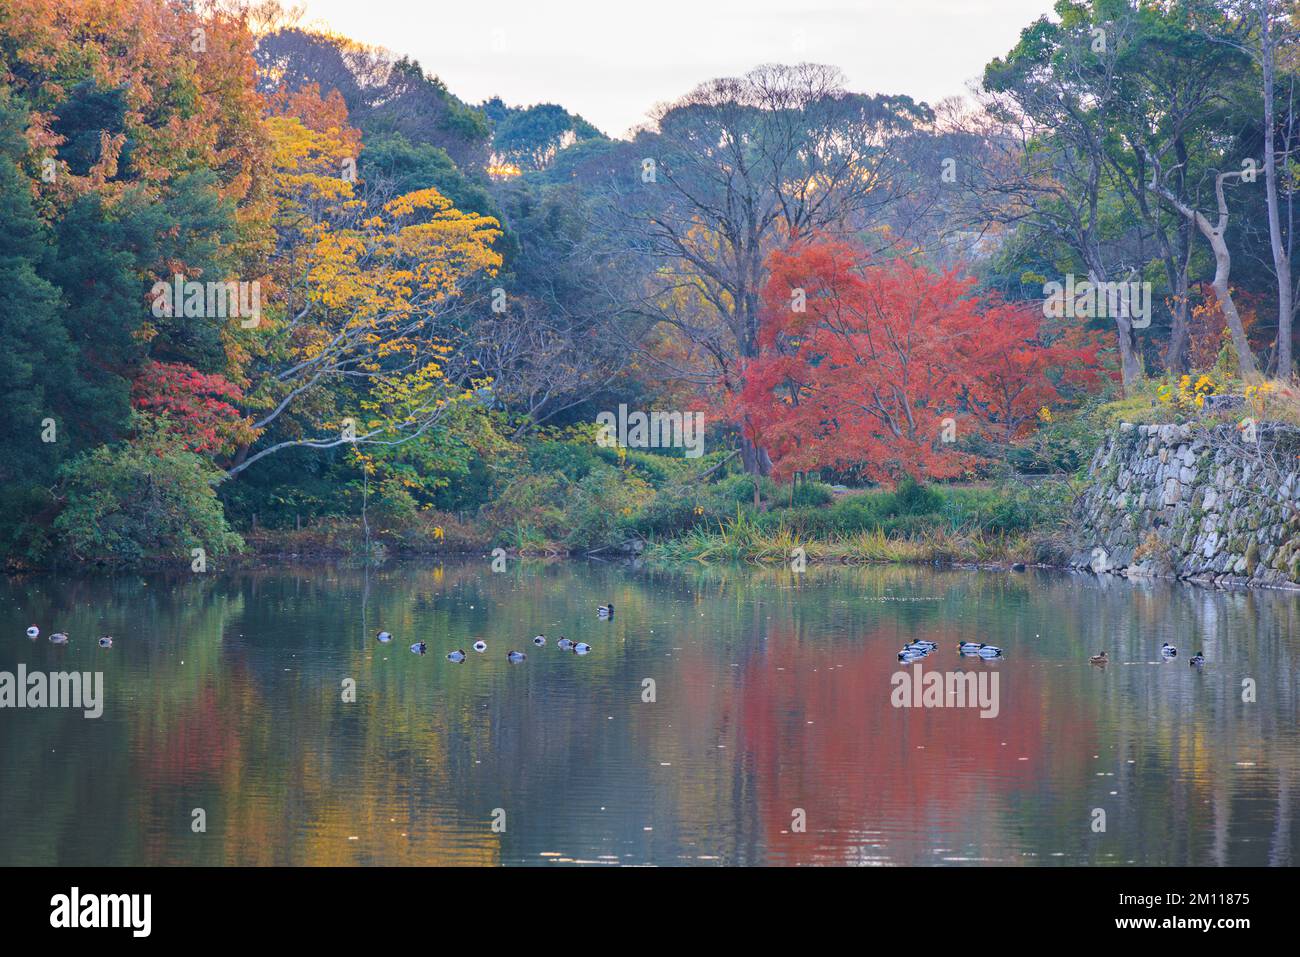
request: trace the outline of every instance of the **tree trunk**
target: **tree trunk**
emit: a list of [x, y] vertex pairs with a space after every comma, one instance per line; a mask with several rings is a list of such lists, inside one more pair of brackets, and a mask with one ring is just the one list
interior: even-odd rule
[[1292, 282], [1288, 250], [1284, 244], [1280, 225], [1275, 148], [1275, 108], [1274, 103], [1275, 53], [1270, 0], [1258, 0], [1261, 32], [1261, 64], [1263, 76], [1264, 120], [1264, 166], [1270, 242], [1278, 288], [1278, 326], [1276, 344], [1276, 373], [1279, 378], [1289, 379], [1292, 365]]
[[1186, 354], [1189, 337], [1188, 317], [1189, 307], [1188, 295], [1189, 291], [1187, 276], [1184, 271], [1174, 295], [1175, 303], [1171, 310], [1172, 322], [1168, 349], [1166, 355], [1166, 364], [1170, 372], [1176, 375], [1185, 371]]
[[[1142, 365], [1135, 348], [1131, 322], [1128, 318], [1116, 315], [1114, 319], [1119, 350], [1122, 383], [1125, 393], [1142, 378]], [[1094, 266], [1089, 269], [1089, 280], [1096, 288], [1107, 279], [1100, 266]]]
[[772, 462], [766, 449], [757, 445], [742, 435], [740, 441], [740, 452], [744, 468], [747, 473], [757, 476], [766, 476], [770, 474], [772, 469]]
[[1241, 375], [1247, 378], [1257, 376], [1257, 370], [1243, 326], [1229, 287], [1231, 257], [1225, 238], [1229, 217], [1224, 190], [1225, 179], [1241, 176], [1241, 172], [1221, 172], [1216, 175], [1215, 190], [1219, 218], [1213, 225], [1204, 214], [1183, 202], [1159, 181], [1159, 166], [1153, 162], [1155, 172], [1148, 186], [1168, 202], [1172, 207], [1195, 224], [1211, 246], [1215, 258], [1216, 270], [1212, 286], [1222, 310], [1234, 344]]
[[1234, 174], [1219, 173], [1216, 179], [1216, 194], [1219, 210], [1219, 221], [1217, 226], [1212, 226], [1204, 215], [1197, 211], [1195, 218], [1198, 227], [1210, 243], [1215, 257], [1216, 269], [1212, 285], [1230, 331], [1237, 354], [1240, 374], [1244, 377], [1256, 376], [1257, 370], [1247, 337], [1229, 287], [1231, 257], [1225, 238], [1228, 216], [1223, 184], [1226, 177]]

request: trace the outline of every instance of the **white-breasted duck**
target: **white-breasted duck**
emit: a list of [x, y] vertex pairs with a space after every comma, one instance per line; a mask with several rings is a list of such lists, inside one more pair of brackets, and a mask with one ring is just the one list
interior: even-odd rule
[[427, 650], [427, 642], [420, 640], [410, 645], [410, 649], [414, 654], [424, 655]]
[[111, 648], [113, 644], [113, 638], [110, 636], [101, 636], [98, 640], [99, 647], [104, 648]]
[[545, 645], [547, 640], [544, 634], [538, 634], [532, 639], [532, 643], [536, 646], [540, 647]]
[[507, 651], [507, 659], [512, 663], [518, 663], [526, 660], [526, 654], [516, 650]]
[[569, 650], [572, 648], [574, 643], [569, 639], [567, 637], [561, 636], [557, 643], [557, 647], [563, 650]]
[[448, 653], [446, 656], [447, 660], [457, 663], [465, 662], [466, 654], [463, 650], [457, 650]]
[[487, 649], [487, 643], [481, 639], [474, 642], [472, 646], [473, 650], [479, 653], [484, 653]]
[[574, 653], [582, 655], [589, 653], [592, 649], [592, 646], [584, 642], [578, 642], [573, 645], [572, 649]]
[[1177, 656], [1178, 652], [1177, 648], [1166, 642], [1162, 644], [1161, 655], [1166, 658], [1172, 658]]
[[69, 635], [60, 632], [49, 635], [49, 641], [55, 644], [63, 645], [69, 643]]
[[40, 636], [40, 629], [35, 625], [31, 625], [26, 630], [27, 637], [34, 640]]
[[980, 657], [988, 659], [1002, 657], [1004, 653], [1002, 648], [982, 643], [977, 652]]
[[612, 602], [598, 606], [598, 616], [602, 618], [612, 618], [614, 615], [614, 606]]
[[376, 636], [376, 640], [382, 643], [387, 643], [391, 641], [392, 635], [386, 631], [379, 631]]
[[1189, 659], [1189, 666], [1196, 667], [1202, 666], [1205, 662], [1205, 658], [1202, 652], [1199, 651]]

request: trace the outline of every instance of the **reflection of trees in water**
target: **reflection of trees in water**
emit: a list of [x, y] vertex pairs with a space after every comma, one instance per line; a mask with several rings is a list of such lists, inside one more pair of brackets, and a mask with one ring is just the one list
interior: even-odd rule
[[[1167, 583], [1135, 584], [1062, 574], [977, 574], [907, 566], [778, 568], [710, 567], [630, 571], [618, 565], [526, 562], [494, 575], [487, 560], [440, 565], [252, 570], [220, 575], [8, 583], [23, 616], [70, 631], [74, 646], [9, 646], [30, 667], [105, 667], [108, 706], [100, 723], [51, 712], [35, 723], [0, 725], [6, 766], [25, 770], [0, 778], [0, 808], [40, 808], [39, 824], [3, 862], [165, 863], [417, 863], [513, 860], [590, 845], [593, 829], [636, 858], [719, 856], [733, 862], [888, 859], [932, 863], [936, 846], [963, 855], [1015, 858], [1013, 848], [1097, 862], [1292, 864], [1297, 840], [1288, 784], [1297, 774], [1297, 599], [1286, 594], [1219, 592]], [[1000, 717], [980, 720], [976, 711], [897, 711], [889, 703], [897, 646], [925, 636], [942, 647], [923, 667], [1001, 669]], [[494, 660], [512, 646], [530, 653], [525, 667], [448, 666], [442, 654], [484, 636]], [[995, 641], [1013, 656], [1003, 666], [961, 661], [952, 649], [960, 639]], [[591, 641], [600, 652], [582, 659], [526, 644], [536, 631]], [[1099, 837], [1087, 829], [1091, 807], [1107, 809], [1109, 833]], [[1104, 673], [1086, 666], [1086, 656], [1105, 646], [1116, 661]], [[486, 822], [497, 805], [511, 816], [507, 835], [493, 835]], [[793, 807], [808, 810], [809, 835], [788, 833]], [[190, 833], [191, 808], [207, 809], [209, 835]], [[1241, 677], [1259, 681], [1259, 704], [1241, 703]], [[1156, 665], [1162, 640], [1180, 646], [1180, 661]], [[106, 631], [120, 637], [111, 653], [100, 655], [92, 637]], [[640, 703], [642, 678], [657, 680], [658, 704]], [[357, 679], [358, 702], [341, 704], [341, 678]], [[1202, 647], [1212, 663], [1198, 675], [1185, 658]], [[416, 637], [430, 641], [430, 656], [418, 660], [406, 648]], [[594, 606], [614, 600], [616, 621], [598, 622]], [[543, 817], [551, 847], [539, 848], [531, 828]], [[380, 627], [396, 635], [389, 647], [373, 641]]]

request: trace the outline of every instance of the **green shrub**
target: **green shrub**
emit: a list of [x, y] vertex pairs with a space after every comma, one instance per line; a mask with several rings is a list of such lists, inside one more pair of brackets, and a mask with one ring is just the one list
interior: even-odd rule
[[408, 528], [418, 522], [420, 515], [420, 506], [410, 492], [397, 478], [387, 478], [381, 485], [373, 504], [375, 521], [394, 529]]
[[565, 510], [567, 530], [563, 540], [570, 548], [585, 550], [621, 543], [628, 536], [635, 515], [653, 500], [655, 494], [650, 485], [640, 478], [609, 467], [603, 467], [593, 471], [573, 489]]
[[99, 447], [79, 456], [60, 470], [64, 506], [53, 525], [68, 556], [79, 560], [128, 565], [147, 559], [175, 558], [189, 562], [193, 548], [202, 548], [212, 557], [243, 549], [242, 539], [229, 528], [214, 488], [224, 474], [200, 455], [188, 452], [159, 423], [140, 419], [140, 433], [135, 439]]
[[919, 483], [909, 475], [904, 475], [897, 484], [893, 492], [894, 510], [897, 515], [928, 515], [938, 513], [942, 504], [942, 496], [931, 487]]

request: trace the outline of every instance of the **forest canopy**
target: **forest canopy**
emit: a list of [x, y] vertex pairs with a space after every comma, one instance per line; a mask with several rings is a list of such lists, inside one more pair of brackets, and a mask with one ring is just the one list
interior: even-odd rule
[[[263, 530], [356, 526], [412, 547], [441, 545], [458, 528], [465, 543], [595, 549], [687, 531], [745, 506], [765, 510], [786, 496], [778, 484], [811, 474], [850, 488], [1073, 472], [1117, 415], [1194, 415], [1213, 392], [1272, 397], [1264, 415], [1289, 416], [1296, 303], [1297, 27], [1293, 3], [1225, 0], [1061, 0], [992, 62], [972, 96], [929, 105], [896, 91], [855, 91], [833, 65], [764, 63], [739, 76], [713, 78], [654, 110], [626, 139], [611, 138], [562, 103], [466, 102], [417, 60], [309, 28], [276, 3], [153, 0], [4, 0], [0, 13], [0, 365], [7, 455], [0, 462], [0, 560], [16, 568], [71, 561], [117, 564], [235, 554]], [[594, 438], [597, 415], [623, 406], [705, 415], [708, 455], [601, 447]], [[182, 294], [162, 309], [155, 289]]]

